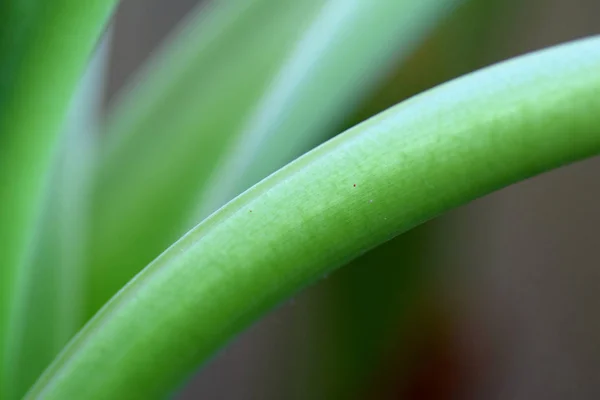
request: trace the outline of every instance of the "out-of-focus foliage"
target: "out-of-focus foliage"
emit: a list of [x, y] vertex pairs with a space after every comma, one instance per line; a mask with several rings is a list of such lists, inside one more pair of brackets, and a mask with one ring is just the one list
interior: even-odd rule
[[23, 394], [85, 322], [83, 306], [85, 282], [84, 258], [89, 232], [89, 190], [91, 169], [95, 160], [96, 128], [99, 121], [109, 40], [107, 39], [98, 49], [84, 76], [72, 101], [60, 147], [60, 152], [51, 169], [50, 187], [46, 194], [44, 208], [34, 244], [33, 255], [28, 261], [28, 271], [30, 275], [26, 280], [28, 287], [24, 289], [24, 312], [19, 340], [13, 342], [15, 357], [10, 364], [15, 371], [14, 384], [18, 393]]
[[18, 351], [25, 318], [26, 293], [32, 276], [29, 260], [32, 256], [32, 244], [35, 239], [52, 161], [71, 97], [116, 2], [112, 0], [93, 0], [82, 2], [59, 0], [49, 2], [34, 0], [23, 1], [5, 0], [0, 5], [0, 278], [0, 398], [11, 400], [19, 395], [14, 391], [17, 371], [13, 365]]

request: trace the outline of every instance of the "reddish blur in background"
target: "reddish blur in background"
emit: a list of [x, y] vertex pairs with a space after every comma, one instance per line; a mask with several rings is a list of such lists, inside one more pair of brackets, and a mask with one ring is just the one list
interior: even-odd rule
[[[464, 206], [390, 243], [375, 255], [369, 254], [298, 296], [256, 324], [215, 357], [177, 396], [181, 399], [472, 399], [600, 399], [600, 321], [596, 312], [600, 307], [600, 271], [597, 232], [600, 225], [600, 160], [592, 159], [519, 184]], [[600, 33], [600, 2], [596, 0], [473, 0], [444, 23], [410, 60], [391, 72], [347, 125], [353, 124], [411, 95], [450, 78], [503, 59], [579, 37]], [[107, 101], [180, 19], [199, 2], [189, 0], [125, 0], [121, 6], [115, 22]]]

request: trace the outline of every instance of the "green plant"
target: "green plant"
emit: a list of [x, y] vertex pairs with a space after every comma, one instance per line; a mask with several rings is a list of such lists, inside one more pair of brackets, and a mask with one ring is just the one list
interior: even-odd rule
[[[112, 296], [75, 336], [27, 394], [26, 398], [145, 398], [168, 394], [181, 380], [235, 334], [279, 302], [362, 253], [447, 210], [509, 184], [600, 152], [600, 75], [600, 38], [581, 40], [493, 66], [430, 90], [362, 123], [308, 153], [257, 184], [212, 214], [225, 202], [323, 139], [325, 132], [352, 107], [350, 91], [366, 92], [373, 82], [363, 81], [358, 89], [353, 85], [365, 70], [374, 78], [378, 69], [408, 52], [456, 2], [431, 0], [391, 2], [333, 1], [280, 2], [259, 0], [248, 5], [240, 1], [218, 3], [192, 18], [140, 77], [142, 83], [122, 97], [101, 128], [107, 132], [95, 149], [90, 185], [85, 207], [57, 215], [86, 239], [80, 245], [56, 246], [40, 232], [54, 232], [50, 219], [41, 218], [43, 201], [71, 204], [68, 190], [43, 196], [56, 141], [73, 91], [114, 4], [110, 2], [36, 4], [21, 8], [20, 2], [6, 2], [6, 15], [27, 16], [25, 28], [7, 26], [0, 34], [4, 84], [1, 89], [0, 127], [3, 134], [0, 154], [2, 271], [0, 396], [9, 399], [21, 396], [38, 372], [57, 354], [56, 344], [27, 343], [23, 332], [59, 321], [59, 347]], [[85, 310], [73, 320], [72, 309], [55, 307], [50, 323], [26, 313], [78, 283], [89, 290], [61, 303], [80, 302]], [[35, 270], [45, 263], [57, 272], [80, 246], [86, 251], [53, 285]], [[33, 367], [27, 365], [29, 345], [46, 347]], [[53, 172], [61, 179], [78, 183], [71, 167]], [[403, 54], [394, 54], [380, 42], [394, 37]], [[231, 62], [240, 51], [247, 57], [243, 69]], [[161, 254], [168, 245], [197, 222], [201, 222]], [[240, 49], [239, 36], [248, 37], [247, 45]], [[84, 227], [72, 215], [90, 219]], [[36, 298], [35, 287], [49, 291]], [[40, 141], [26, 140], [32, 131]], [[14, 42], [22, 52], [12, 53]]]

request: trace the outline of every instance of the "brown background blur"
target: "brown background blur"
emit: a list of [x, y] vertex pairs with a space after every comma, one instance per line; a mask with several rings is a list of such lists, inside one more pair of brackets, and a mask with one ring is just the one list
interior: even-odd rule
[[[451, 341], [464, 351], [459, 361], [448, 364], [447, 369], [464, 369], [466, 390], [456, 391], [461, 395], [416, 395], [411, 398], [560, 399], [600, 399], [600, 265], [600, 244], [597, 233], [600, 225], [600, 160], [594, 159], [547, 174], [506, 189], [454, 211], [430, 224], [436, 227], [436, 242], [429, 251], [436, 253], [441, 267], [430, 285], [430, 300], [452, 317]], [[309, 290], [258, 323], [217, 356], [183, 391], [180, 398], [231, 399], [274, 399], [307, 398], [303, 386], [294, 387], [290, 380], [298, 354], [310, 349], [311, 314], [319, 307], [319, 287]], [[600, 33], [600, 0], [523, 0], [508, 26], [497, 33], [499, 44], [494, 61], [587, 35]], [[109, 82], [108, 99], [147, 57], [172, 26], [198, 2], [187, 0], [125, 0], [116, 18]], [[372, 394], [372, 398], [395, 398], [393, 394]], [[424, 358], [432, 356], [423, 350]]]

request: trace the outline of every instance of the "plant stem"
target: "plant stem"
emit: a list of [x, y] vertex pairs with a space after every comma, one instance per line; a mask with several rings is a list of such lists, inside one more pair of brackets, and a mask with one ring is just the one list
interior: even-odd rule
[[76, 337], [32, 389], [27, 398], [145, 399], [163, 396], [235, 334], [278, 303], [335, 268], [395, 236], [443, 212], [512, 183], [600, 152], [600, 36], [524, 56], [465, 76], [406, 101], [340, 135], [267, 178], [226, 205], [174, 244], [117, 294]]

